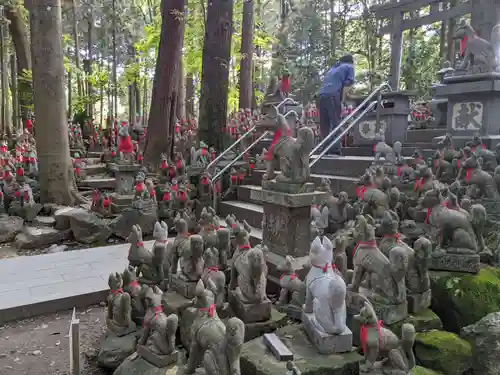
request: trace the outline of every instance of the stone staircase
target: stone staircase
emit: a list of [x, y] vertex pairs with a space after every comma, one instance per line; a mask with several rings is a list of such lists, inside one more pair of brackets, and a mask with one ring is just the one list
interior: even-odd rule
[[[339, 157], [333, 157], [325, 156], [312, 167], [312, 182], [319, 184], [323, 178], [329, 180], [333, 192], [346, 191], [351, 198], [355, 197], [356, 182], [374, 160], [373, 153], [373, 146], [345, 147], [345, 156]], [[232, 213], [240, 220], [245, 220], [252, 228], [251, 235], [253, 243], [259, 243], [262, 238], [261, 224], [263, 219], [263, 207], [258, 194], [262, 189], [261, 184], [264, 170], [256, 170], [252, 175], [246, 179], [245, 184], [238, 187], [235, 200], [222, 201], [219, 206], [219, 214], [222, 219]], [[432, 155], [436, 150], [436, 144], [432, 142], [434, 137], [444, 135], [446, 129], [440, 128], [438, 129], [412, 130], [407, 131], [406, 141], [403, 145], [403, 155], [407, 157], [409, 163], [412, 163], [411, 155], [417, 147], [422, 150], [426, 158]], [[271, 275], [273, 266], [277, 265], [284, 260], [275, 254], [276, 259], [270, 261], [269, 269]]]

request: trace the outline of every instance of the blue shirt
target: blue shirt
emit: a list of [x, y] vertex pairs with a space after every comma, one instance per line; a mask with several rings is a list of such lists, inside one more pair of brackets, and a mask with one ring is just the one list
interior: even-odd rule
[[354, 82], [354, 68], [352, 64], [346, 63], [341, 63], [333, 66], [326, 74], [323, 80], [322, 86], [320, 89], [319, 94], [323, 96], [329, 96], [340, 95], [342, 89], [346, 86], [351, 86]]

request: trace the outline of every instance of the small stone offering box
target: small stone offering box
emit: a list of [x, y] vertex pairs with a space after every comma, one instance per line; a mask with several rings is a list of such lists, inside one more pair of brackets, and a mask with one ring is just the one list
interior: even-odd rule
[[386, 143], [391, 144], [397, 141], [404, 142], [408, 125], [408, 116], [410, 112], [410, 105], [409, 98], [412, 93], [403, 91], [398, 92], [396, 91], [382, 94], [382, 98], [384, 107], [380, 109], [380, 122], [377, 123], [376, 109], [368, 113], [352, 128], [355, 146], [368, 145], [374, 145], [376, 135], [380, 133], [384, 133]]
[[314, 317], [313, 314], [302, 313], [302, 322], [303, 328], [310, 340], [315, 346], [320, 354], [324, 354], [343, 353], [351, 351], [353, 338], [351, 330], [347, 327], [343, 333], [336, 335], [331, 335], [318, 331], [313, 322]]
[[480, 266], [480, 256], [477, 254], [461, 254], [439, 253], [433, 253], [431, 256], [431, 264], [430, 269], [436, 270], [451, 271], [474, 273], [478, 273]]
[[264, 209], [263, 226], [263, 244], [267, 246], [270, 252], [283, 256], [290, 255], [294, 257], [299, 257], [308, 255], [311, 241], [310, 226], [310, 213], [311, 205], [322, 203], [326, 196], [324, 192], [315, 191], [315, 187], [313, 183], [299, 184], [295, 184], [272, 181], [263, 181], [262, 186], [262, 191], [251, 191], [251, 199], [258, 198], [252, 196], [257, 193], [263, 204]]
[[124, 165], [113, 163], [109, 163], [108, 167], [112, 173], [113, 171], [116, 181], [116, 194], [125, 195], [129, 195], [134, 193], [135, 179], [137, 175], [141, 168], [139, 164], [128, 165]]

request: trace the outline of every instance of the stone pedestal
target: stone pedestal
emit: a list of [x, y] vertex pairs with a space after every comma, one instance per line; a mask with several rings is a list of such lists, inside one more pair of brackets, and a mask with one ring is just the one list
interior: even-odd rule
[[410, 112], [409, 103], [409, 99], [410, 93], [406, 92], [392, 92], [383, 94], [384, 108], [380, 108], [380, 123], [377, 125], [377, 117], [375, 108], [372, 112], [367, 113], [352, 129], [355, 146], [366, 145], [372, 145], [376, 143], [375, 138], [377, 134], [383, 132], [385, 135], [385, 140], [388, 144], [392, 144], [397, 141], [404, 142], [405, 138], [406, 130], [408, 126], [408, 116]]
[[137, 175], [141, 168], [141, 166], [137, 164], [129, 165], [122, 165], [114, 163], [109, 163], [108, 167], [114, 174], [116, 180], [116, 184], [115, 193], [122, 195], [129, 195], [134, 193], [135, 179]]
[[253, 195], [257, 193], [261, 197], [264, 209], [263, 222], [263, 244], [267, 246], [270, 252], [283, 256], [290, 255], [294, 257], [306, 256], [309, 252], [311, 242], [310, 225], [310, 207], [314, 204], [320, 204], [324, 199], [326, 193], [315, 191], [314, 184], [295, 185], [273, 181], [263, 181], [262, 186], [262, 191], [251, 192], [251, 199], [254, 199]]
[[113, 214], [117, 214], [122, 213], [125, 209], [130, 207], [132, 203], [134, 197], [132, 194], [128, 195], [124, 195], [116, 194], [116, 193], [111, 195], [111, 210]]
[[240, 319], [245, 323], [249, 323], [260, 322], [265, 321], [270, 319], [271, 315], [271, 310], [272, 304], [270, 300], [266, 298], [266, 300], [258, 304], [246, 304], [242, 303], [233, 290], [228, 292], [228, 302], [236, 317]]
[[433, 127], [444, 128], [447, 126], [448, 101], [447, 97], [440, 96], [437, 92], [438, 88], [443, 84], [434, 84], [433, 87], [433, 97], [430, 103], [430, 107], [432, 111], [432, 114], [434, 118]]
[[431, 289], [422, 293], [407, 293], [408, 311], [410, 313], [417, 313], [430, 307], [431, 303]]
[[343, 333], [336, 335], [332, 335], [321, 332], [318, 331], [314, 325], [313, 318], [314, 320], [313, 314], [302, 313], [302, 325], [304, 330], [313, 344], [314, 344], [320, 354], [329, 354], [350, 352], [352, 348], [352, 331], [347, 327]]
[[195, 291], [197, 283], [197, 281], [188, 281], [181, 278], [180, 275], [173, 275], [171, 281], [173, 290], [175, 291], [185, 298], [190, 299], [194, 298], [195, 296]]
[[452, 254], [441, 252], [437, 253], [433, 253], [431, 256], [431, 263], [430, 268], [434, 270], [453, 271], [461, 272], [478, 273], [480, 266], [480, 256], [477, 254]]
[[[479, 132], [483, 141], [489, 149], [493, 147], [500, 139], [500, 123], [498, 119], [500, 115], [500, 74], [496, 73], [483, 73], [467, 75], [448, 77], [444, 79], [445, 84], [441, 85], [436, 88], [436, 94], [440, 96], [448, 98], [447, 115], [447, 132], [452, 134], [454, 147], [463, 147], [466, 142], [470, 141], [475, 133]], [[439, 141], [443, 137], [436, 137], [435, 142]]]
[[370, 295], [370, 291], [360, 287], [359, 293], [355, 293], [347, 290], [346, 302], [348, 313], [352, 315], [358, 314], [366, 301], [367, 298], [372, 305], [379, 320], [381, 320], [386, 324], [392, 324], [404, 320], [408, 315], [408, 305], [407, 300], [399, 304], [387, 304], [378, 302], [373, 299], [368, 297]]

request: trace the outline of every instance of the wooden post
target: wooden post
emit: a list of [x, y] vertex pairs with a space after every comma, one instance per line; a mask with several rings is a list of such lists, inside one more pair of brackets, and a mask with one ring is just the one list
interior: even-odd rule
[[80, 348], [79, 325], [79, 319], [76, 319], [76, 310], [74, 307], [70, 324], [69, 335], [70, 364], [70, 375], [80, 375]]
[[401, 71], [402, 48], [403, 46], [403, 33], [402, 29], [403, 13], [398, 11], [394, 16], [393, 21], [391, 37], [392, 44], [391, 45], [391, 61], [389, 77], [389, 82], [393, 90], [397, 91], [398, 90]]

